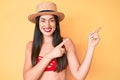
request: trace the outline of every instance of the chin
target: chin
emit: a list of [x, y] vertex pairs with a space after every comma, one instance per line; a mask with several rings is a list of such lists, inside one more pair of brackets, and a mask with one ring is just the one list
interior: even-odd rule
[[51, 34], [43, 34], [44, 36], [51, 37], [53, 35]]

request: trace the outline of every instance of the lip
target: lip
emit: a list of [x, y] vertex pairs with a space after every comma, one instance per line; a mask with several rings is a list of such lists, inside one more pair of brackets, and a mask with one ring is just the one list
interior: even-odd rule
[[44, 28], [42, 29], [46, 32], [51, 32], [52, 28]]

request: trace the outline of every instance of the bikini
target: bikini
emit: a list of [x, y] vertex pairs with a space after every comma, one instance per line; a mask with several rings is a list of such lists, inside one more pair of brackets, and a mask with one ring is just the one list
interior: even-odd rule
[[[45, 69], [45, 71], [55, 71], [57, 66], [57, 62], [56, 59], [53, 59], [48, 65]], [[40, 56], [39, 56], [37, 60], [37, 62], [41, 62], [39, 61], [44, 57]]]

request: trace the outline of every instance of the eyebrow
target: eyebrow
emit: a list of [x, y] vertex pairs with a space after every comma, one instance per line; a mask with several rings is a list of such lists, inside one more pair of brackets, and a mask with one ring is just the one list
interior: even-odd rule
[[[48, 18], [50, 19], [54, 19], [54, 17], [50, 17], [52, 18]], [[46, 19], [44, 18], [39, 18], [44, 20]]]

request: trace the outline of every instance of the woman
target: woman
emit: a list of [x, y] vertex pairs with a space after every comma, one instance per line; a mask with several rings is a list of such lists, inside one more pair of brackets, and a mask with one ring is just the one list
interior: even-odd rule
[[99, 29], [89, 35], [88, 40], [88, 46], [86, 55], [81, 65], [77, 59], [76, 54], [75, 56], [76, 52], [74, 46], [72, 42], [69, 38], [62, 38], [60, 34], [60, 31], [59, 22], [63, 20], [64, 18], [64, 14], [60, 12], [57, 12], [57, 8], [55, 3], [49, 2], [45, 2], [37, 5], [36, 9], [37, 11], [38, 12], [30, 15], [29, 15], [28, 19], [32, 22], [35, 23], [35, 28], [34, 37], [33, 41], [28, 42], [27, 46], [26, 47], [25, 62], [23, 72], [24, 80], [65, 80], [66, 78], [66, 67], [69, 66], [72, 73], [74, 77], [78, 80], [83, 80], [86, 76], [89, 69], [95, 47], [99, 41], [98, 33]]

